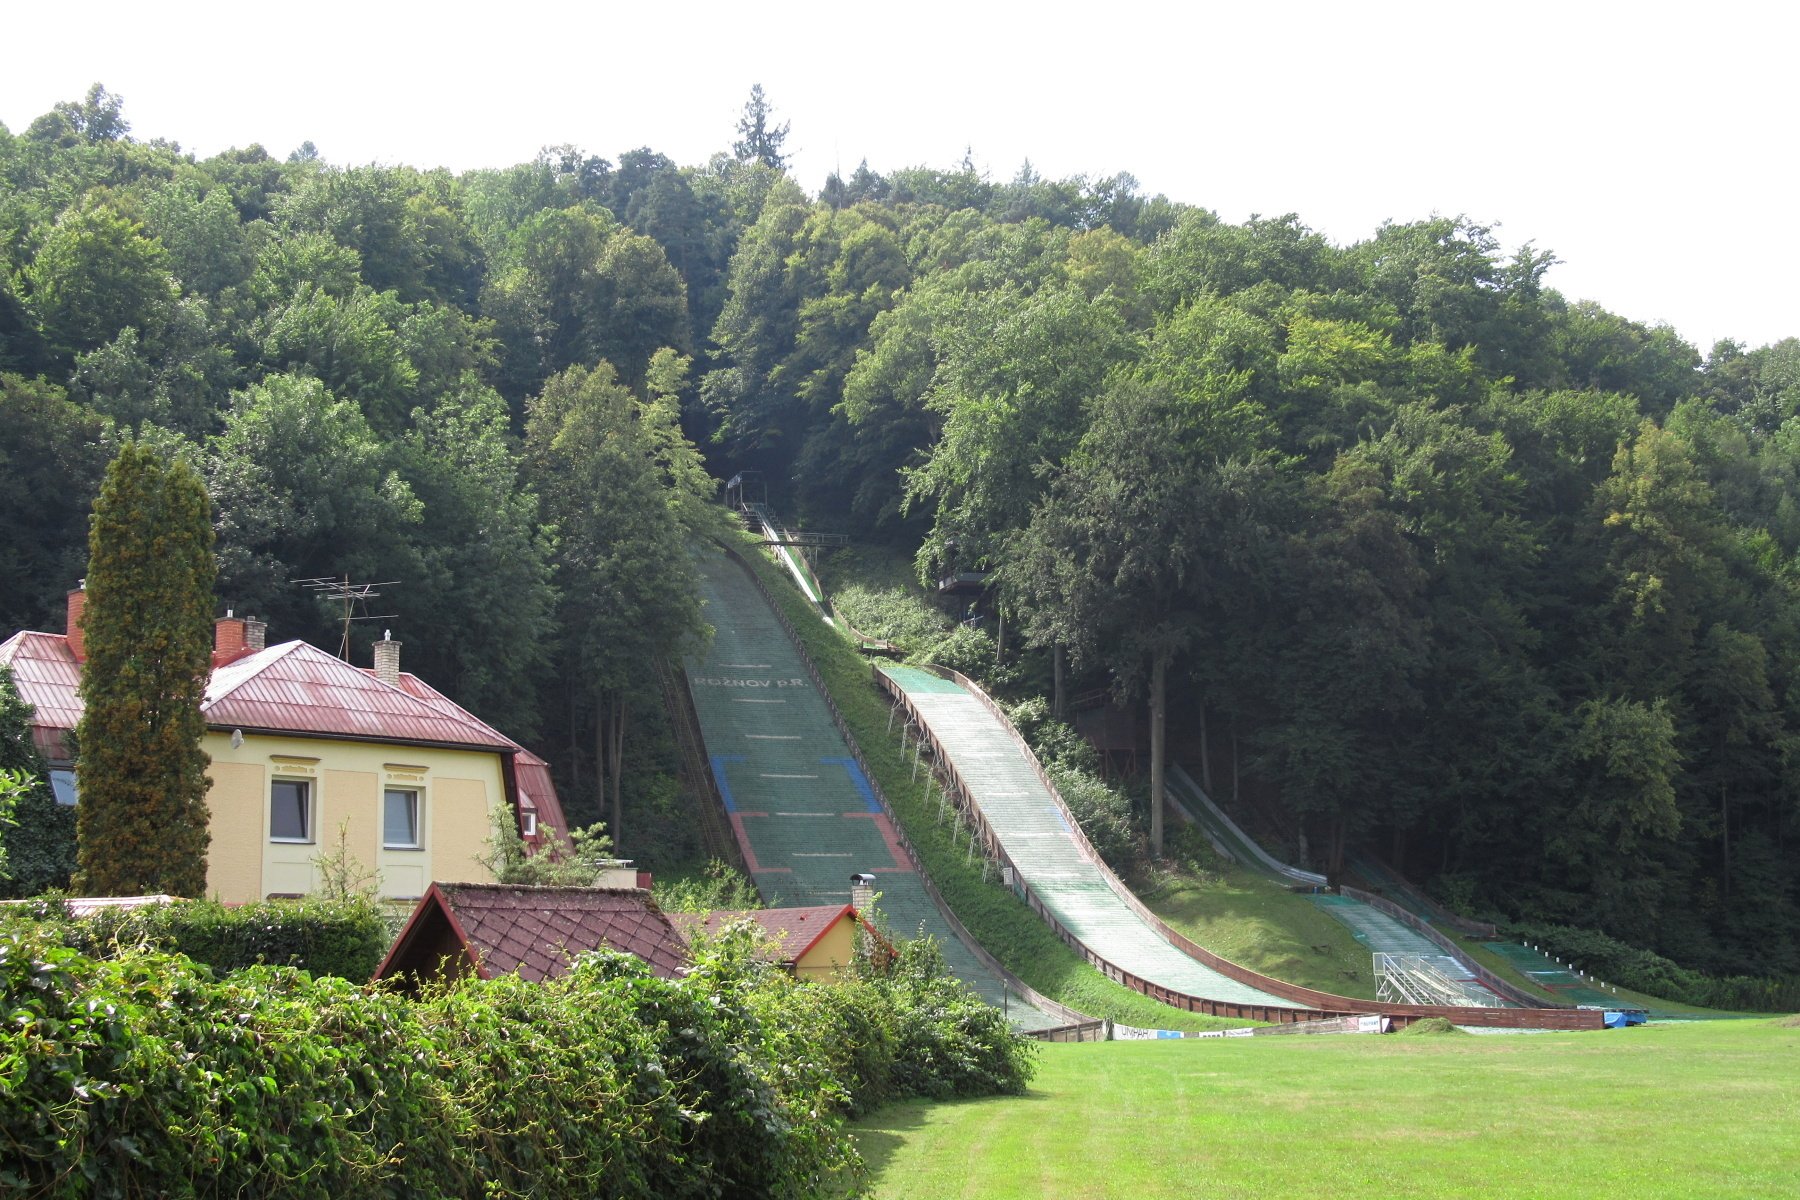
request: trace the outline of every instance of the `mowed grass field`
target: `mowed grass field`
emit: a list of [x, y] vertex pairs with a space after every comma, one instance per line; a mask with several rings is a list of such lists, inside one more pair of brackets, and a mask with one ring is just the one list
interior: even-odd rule
[[940, 1104], [912, 1103], [886, 1108], [855, 1128], [879, 1198], [1024, 1197], [1085, 1198], [1168, 1197], [1350, 1200], [1405, 1197], [1648, 1198], [1800, 1196], [1800, 1027], [1761, 1019], [1662, 1025], [1592, 1033], [1500, 1036], [1304, 1036], [1044, 1046], [1037, 1080], [1024, 1097]]

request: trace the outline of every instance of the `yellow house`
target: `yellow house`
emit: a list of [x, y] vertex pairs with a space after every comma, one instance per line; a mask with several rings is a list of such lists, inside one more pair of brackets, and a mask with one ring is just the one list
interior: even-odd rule
[[[562, 828], [562, 816], [547, 765], [416, 678], [398, 671], [399, 642], [378, 642], [374, 669], [361, 669], [301, 641], [264, 648], [260, 623], [228, 616], [217, 622], [214, 665], [202, 705], [207, 725], [203, 748], [210, 757], [208, 893], [228, 903], [305, 895], [320, 888], [318, 859], [340, 849], [375, 875], [382, 897], [398, 901], [422, 898], [433, 880], [491, 882], [481, 859], [497, 807], [513, 812], [528, 843], [539, 839], [539, 824]], [[59, 801], [77, 802], [67, 740], [82, 710], [77, 690], [84, 650], [80, 634], [81, 592], [70, 593], [70, 636], [23, 632], [0, 644], [0, 662], [11, 666], [21, 698], [35, 707], [33, 737], [51, 763]]]
[[714, 910], [704, 914], [673, 914], [671, 919], [688, 940], [700, 933], [714, 935], [730, 924], [747, 920], [760, 928], [759, 957], [778, 964], [798, 979], [836, 979], [853, 963], [858, 932], [863, 927], [857, 910], [850, 904], [837, 905], [751, 910]]

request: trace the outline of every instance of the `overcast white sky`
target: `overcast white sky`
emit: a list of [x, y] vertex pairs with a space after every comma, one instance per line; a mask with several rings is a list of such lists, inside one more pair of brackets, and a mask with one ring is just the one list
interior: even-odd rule
[[322, 0], [305, 6], [94, 1], [76, 6], [25, 5], [0, 14], [0, 121], [17, 133], [58, 100], [79, 99], [94, 80], [123, 97], [134, 137], [171, 139], [199, 156], [257, 141], [279, 156], [308, 139], [334, 164], [378, 162], [465, 168], [520, 162], [545, 144], [573, 142], [607, 158], [645, 144], [689, 165], [727, 148], [750, 84], [760, 81], [791, 133], [794, 176], [815, 193], [833, 167], [953, 166], [967, 147], [996, 179], [1010, 178], [1027, 156], [1044, 176], [1135, 174], [1145, 191], [1212, 208], [1229, 221], [1291, 211], [1340, 244], [1366, 238], [1382, 221], [1461, 213], [1494, 225], [1508, 248], [1529, 241], [1560, 256], [1549, 284], [1640, 321], [1666, 321], [1703, 351], [1724, 336], [1755, 346], [1800, 333], [1800, 244], [1792, 227], [1800, 162], [1800, 6], [1720, 0], [1704, 5], [1522, 0], [1508, 3], [1079, 4], [892, 3], [484, 4]]

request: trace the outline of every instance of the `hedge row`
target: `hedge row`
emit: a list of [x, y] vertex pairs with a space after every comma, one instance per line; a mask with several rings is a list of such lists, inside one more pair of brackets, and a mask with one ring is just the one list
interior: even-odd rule
[[105, 957], [119, 947], [146, 947], [180, 954], [225, 973], [260, 964], [291, 966], [319, 975], [334, 975], [360, 982], [370, 978], [385, 954], [393, 934], [380, 909], [362, 900], [269, 901], [228, 907], [213, 901], [191, 900], [126, 909], [102, 907], [89, 916], [71, 917], [58, 897], [48, 896], [0, 910], [0, 920], [23, 920], [50, 923], [66, 945], [87, 955]]
[[147, 949], [93, 959], [62, 944], [54, 929], [17, 924], [0, 932], [0, 999], [9, 1018], [0, 1039], [0, 1190], [36, 1197], [216, 1196], [787, 1197], [857, 1194], [861, 1167], [843, 1123], [844, 1113], [891, 1097], [1023, 1090], [1030, 1052], [989, 1007], [927, 969], [838, 985], [797, 984], [757, 963], [743, 935], [703, 947], [685, 979], [658, 980], [634, 957], [597, 953], [553, 983], [466, 980], [410, 1000], [376, 987], [264, 965], [221, 977], [185, 957]]
[[1518, 923], [1507, 926], [1507, 933], [1579, 967], [1591, 975], [1627, 989], [1693, 1006], [1743, 1012], [1800, 1012], [1800, 976], [1753, 977], [1749, 976], [1713, 977], [1682, 966], [1654, 952], [1626, 944], [1599, 931], [1552, 924]]

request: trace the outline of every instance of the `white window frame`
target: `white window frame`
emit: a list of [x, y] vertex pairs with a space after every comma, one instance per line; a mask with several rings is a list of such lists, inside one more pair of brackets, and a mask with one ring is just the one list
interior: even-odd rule
[[[52, 765], [48, 773], [55, 803], [62, 807], [77, 807], [79, 802], [79, 784], [74, 767]], [[65, 790], [70, 799], [64, 800]]]
[[[384, 850], [417, 851], [424, 849], [423, 827], [424, 809], [424, 792], [422, 788], [386, 785], [383, 790], [382, 821], [382, 845]], [[388, 798], [394, 795], [405, 795], [411, 797], [413, 836], [412, 842], [397, 842], [389, 840], [388, 815]]]
[[521, 814], [521, 836], [527, 838], [537, 836], [537, 813], [532, 810], [523, 810]]
[[[314, 780], [309, 778], [283, 777], [277, 776], [271, 780], [269, 796], [269, 810], [267, 824], [269, 841], [273, 843], [304, 845], [316, 843], [317, 808], [317, 798]], [[301, 808], [300, 813], [304, 836], [297, 837], [279, 836], [274, 832], [276, 789], [284, 785], [300, 788]]]

